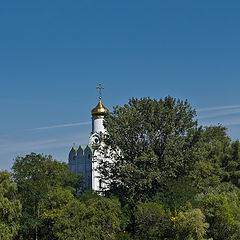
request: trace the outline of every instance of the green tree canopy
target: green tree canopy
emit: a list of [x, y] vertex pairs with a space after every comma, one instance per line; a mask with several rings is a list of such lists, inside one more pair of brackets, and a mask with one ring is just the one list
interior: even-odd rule
[[164, 237], [171, 235], [172, 231], [171, 230], [171, 222], [170, 218], [168, 214], [165, 210], [162, 205], [156, 203], [148, 202], [146, 203], [140, 203], [136, 205], [134, 216], [135, 216], [135, 230], [134, 239], [145, 240], [164, 239]]
[[17, 197], [17, 186], [12, 180], [11, 174], [7, 171], [0, 171], [0, 240], [12, 240], [17, 234], [20, 226], [19, 222], [21, 215], [21, 204]]
[[200, 135], [198, 147], [200, 153], [198, 161], [196, 161], [194, 168], [190, 171], [190, 175], [192, 179], [194, 184], [198, 189], [199, 193], [205, 191], [210, 187], [215, 187], [219, 185], [223, 180], [225, 174], [224, 169], [222, 165], [229, 152], [230, 140], [226, 133], [226, 128], [220, 125], [216, 126], [212, 126], [203, 128], [200, 129]]
[[75, 186], [78, 179], [72, 172], [67, 171], [68, 167], [66, 163], [62, 163], [52, 159], [52, 156], [45, 156], [38, 154], [32, 153], [23, 157], [17, 157], [12, 168], [14, 180], [17, 184], [23, 208], [21, 222], [21, 236], [25, 239], [32, 239], [33, 237], [36, 239], [52, 231], [48, 229], [49, 225], [42, 217], [43, 212], [48, 208], [52, 209], [52, 204], [49, 203], [51, 196], [57, 188], [64, 188], [73, 191], [73, 186]]
[[200, 194], [197, 199], [200, 208], [206, 217], [206, 220], [210, 225], [208, 232], [208, 236], [214, 239], [224, 240], [239, 239], [240, 235], [240, 194], [239, 190], [238, 193], [234, 191], [233, 192], [227, 191], [223, 191], [219, 193], [220, 190], [229, 189], [230, 186], [224, 185], [222, 189], [217, 189], [217, 191], [212, 190], [212, 191], [206, 194]]
[[240, 187], [240, 142], [237, 140], [230, 144], [229, 151], [228, 149], [227, 154], [222, 162], [222, 166], [225, 171], [224, 180], [224, 181], [228, 181], [232, 182], [235, 186]]
[[176, 218], [175, 224], [176, 224], [175, 230], [176, 238], [178, 240], [207, 240], [206, 235], [207, 237], [207, 230], [209, 226], [209, 224], [205, 222], [205, 217], [201, 210], [198, 208], [194, 209], [190, 208], [185, 211], [180, 211], [180, 212]]
[[110, 151], [109, 160], [100, 161], [100, 170], [103, 180], [108, 183], [110, 191], [120, 195], [125, 200], [134, 202], [151, 198], [164, 186], [167, 178], [177, 179], [178, 177], [186, 175], [193, 167], [198, 156], [197, 151], [197, 146], [199, 134], [196, 121], [194, 120], [195, 112], [187, 102], [174, 99], [168, 96], [164, 99], [157, 100], [148, 98], [138, 99], [132, 99], [123, 107], [116, 106], [112, 113], [105, 118], [105, 125], [107, 132], [104, 138], [105, 144]]
[[88, 200], [82, 201], [76, 199], [68, 203], [60, 212], [58, 216], [55, 221], [54, 228], [54, 233], [57, 237], [57, 239], [64, 240], [66, 239], [71, 240], [79, 239], [86, 240], [112, 240], [117, 239], [118, 232], [121, 232], [121, 212], [120, 203], [116, 200], [110, 199], [103, 197], [96, 197], [94, 196]]

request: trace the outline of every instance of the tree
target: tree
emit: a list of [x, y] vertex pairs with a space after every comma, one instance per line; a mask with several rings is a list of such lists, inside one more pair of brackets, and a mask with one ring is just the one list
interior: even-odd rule
[[220, 125], [216, 126], [213, 126], [202, 128], [201, 127], [198, 147], [201, 154], [199, 154], [199, 161], [196, 161], [194, 168], [191, 170], [189, 175], [193, 181], [194, 184], [197, 188], [199, 192], [204, 192], [210, 187], [215, 187], [219, 185], [223, 180], [226, 175], [223, 165], [227, 158], [229, 153], [230, 139], [226, 133], [226, 128]]
[[[204, 195], [200, 194], [197, 199], [199, 207], [206, 217], [206, 221], [210, 224], [208, 232], [208, 237], [215, 239], [222, 240], [239, 239], [240, 235], [240, 192], [236, 193], [235, 190], [232, 192], [228, 191], [230, 186], [225, 185], [220, 190], [220, 188], [216, 191], [212, 190], [208, 193]], [[228, 192], [218, 192], [222, 190], [226, 189]]]
[[54, 233], [58, 239], [62, 240], [66, 239], [71, 240], [79, 239], [86, 240], [112, 240], [116, 239], [117, 235], [121, 230], [121, 212], [120, 203], [116, 200], [110, 199], [103, 197], [94, 197], [83, 202], [79, 200], [75, 199], [69, 202], [60, 212], [58, 216], [55, 221], [54, 228]]
[[12, 181], [11, 175], [9, 172], [5, 171], [0, 171], [0, 239], [3, 240], [12, 240], [17, 234], [20, 226], [19, 222], [21, 215], [21, 204], [17, 197], [17, 188], [16, 184]]
[[225, 171], [224, 180], [226, 181], [230, 181], [235, 185], [238, 187], [240, 187], [240, 143], [237, 139], [236, 141], [232, 142], [229, 147], [228, 154], [227, 154], [222, 162], [222, 166]]
[[65, 208], [67, 204], [75, 199], [75, 197], [72, 192], [68, 189], [60, 186], [55, 186], [48, 191], [47, 196], [47, 200], [44, 205], [40, 219], [44, 222], [44, 226], [41, 232], [42, 237], [40, 238], [42, 239], [46, 239], [46, 240], [50, 239], [54, 239], [54, 235], [53, 226], [56, 220], [59, 216], [63, 208], [64, 209]]
[[23, 157], [17, 157], [12, 168], [14, 180], [17, 184], [23, 208], [21, 222], [21, 226], [20, 233], [23, 239], [31, 239], [35, 238], [37, 240], [39, 236], [43, 236], [46, 232], [51, 233], [51, 230], [45, 230], [52, 226], [46, 225], [42, 217], [43, 212], [46, 211], [46, 207], [49, 206], [49, 191], [57, 187], [65, 188], [74, 191], [73, 187], [76, 183], [78, 177], [71, 172], [67, 171], [68, 167], [66, 163], [62, 163], [55, 160], [53, 160], [51, 156], [45, 156], [38, 154], [32, 153]]
[[176, 239], [181, 240], [206, 240], [206, 235], [209, 224], [205, 222], [205, 217], [201, 210], [197, 208], [195, 209], [189, 209], [185, 211], [181, 211], [178, 215], [176, 219]]
[[145, 240], [165, 239], [163, 238], [171, 234], [171, 223], [170, 218], [167, 213], [164, 209], [162, 205], [156, 203], [148, 202], [146, 203], [140, 203], [136, 205], [135, 214], [134, 212], [135, 220], [135, 230], [134, 239]]
[[153, 197], [157, 192], [161, 191], [167, 179], [176, 179], [187, 174], [194, 166], [197, 156], [197, 146], [199, 134], [197, 127], [197, 122], [194, 120], [195, 112], [187, 102], [174, 99], [168, 96], [164, 99], [157, 100], [148, 98], [138, 99], [132, 99], [123, 107], [116, 106], [112, 113], [106, 116], [104, 124], [108, 133], [104, 137], [104, 142], [109, 153], [104, 160], [100, 161], [100, 171], [102, 179], [107, 183], [107, 188], [112, 192], [118, 195], [122, 200], [134, 203], [140, 200], [144, 201]]
[[165, 182], [163, 191], [159, 192], [153, 197], [152, 201], [162, 204], [166, 209], [168, 208], [173, 210], [174, 209], [179, 209], [183, 206], [188, 202], [192, 202], [194, 200], [196, 193], [197, 195], [197, 190], [194, 186], [192, 181], [190, 177], [186, 176], [182, 176], [184, 177], [180, 177], [177, 179], [169, 179]]

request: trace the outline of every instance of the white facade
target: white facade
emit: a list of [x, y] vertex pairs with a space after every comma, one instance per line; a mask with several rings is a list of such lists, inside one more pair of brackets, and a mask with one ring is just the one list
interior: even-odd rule
[[100, 132], [104, 133], [105, 131], [105, 129], [103, 123], [104, 117], [92, 117], [92, 133], [100, 133]]
[[100, 133], [105, 133], [105, 129], [103, 124], [104, 118], [104, 113], [108, 110], [103, 106], [101, 102], [101, 97], [99, 103], [92, 111], [92, 131], [91, 135], [89, 139], [90, 145], [81, 145], [78, 147], [72, 147], [71, 151], [70, 151], [68, 160], [69, 170], [74, 172], [76, 174], [80, 174], [83, 176], [84, 184], [84, 189], [91, 189], [97, 191], [101, 191], [102, 185], [101, 179], [99, 174], [97, 170], [98, 166], [98, 160], [103, 158], [100, 152], [96, 150], [94, 151], [93, 145], [103, 145], [100, 138]]
[[[101, 141], [100, 137], [100, 133], [104, 133], [105, 131], [104, 124], [103, 126], [104, 117], [92, 117], [92, 134], [90, 137], [89, 141], [91, 146], [95, 144], [103, 144]], [[98, 160], [103, 157], [99, 151], [95, 150], [93, 154], [92, 163], [92, 189], [96, 191], [101, 191], [102, 186], [103, 188], [101, 181], [100, 176], [97, 170], [98, 168]]]

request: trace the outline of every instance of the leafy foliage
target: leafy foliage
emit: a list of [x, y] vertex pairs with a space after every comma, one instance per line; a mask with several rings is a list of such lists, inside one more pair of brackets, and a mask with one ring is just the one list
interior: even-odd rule
[[167, 213], [164, 209], [162, 205], [156, 203], [148, 202], [146, 203], [141, 203], [137, 204], [135, 212], [135, 223], [136, 227], [135, 232], [135, 239], [140, 239], [138, 240], [147, 239], [151, 240], [157, 239], [161, 239], [168, 234], [168, 236], [171, 232], [171, 223], [170, 218]]
[[121, 216], [120, 203], [114, 200], [102, 197], [95, 199], [90, 199], [84, 203], [78, 200], [74, 200], [69, 202], [62, 210], [59, 215], [54, 225], [54, 231], [58, 239], [67, 239], [71, 240], [80, 239], [84, 239], [95, 240], [100, 239], [105, 240], [116, 239], [117, 234], [121, 231]]
[[236, 141], [232, 142], [230, 146], [229, 145], [229, 150], [227, 151], [227, 155], [225, 158], [223, 162], [223, 167], [225, 171], [225, 181], [230, 181], [235, 185], [239, 187], [240, 187], [240, 143], [237, 139]]
[[190, 177], [184, 176], [185, 177], [180, 177], [177, 179], [167, 179], [163, 189], [163, 190], [159, 192], [153, 197], [152, 201], [155, 202], [162, 204], [165, 208], [175, 209], [179, 209], [190, 201], [193, 201], [197, 192], [197, 190], [192, 181]]
[[218, 126], [214, 126], [203, 128], [201, 128], [199, 141], [198, 148], [200, 153], [199, 156], [199, 161], [196, 162], [194, 168], [190, 172], [190, 177], [192, 178], [193, 182], [200, 192], [207, 190], [208, 187], [215, 187], [219, 185], [223, 179], [224, 175], [224, 170], [222, 167], [222, 163], [226, 157], [226, 153], [228, 152], [228, 148], [230, 143], [230, 140], [226, 133], [226, 128], [219, 125]]
[[233, 192], [228, 192], [218, 193], [214, 192], [209, 193], [205, 195], [199, 195], [199, 205], [206, 217], [206, 221], [210, 224], [210, 229], [209, 227], [208, 235], [214, 239], [224, 240], [231, 239], [235, 234], [240, 232], [240, 191], [238, 194]]
[[17, 197], [17, 187], [15, 183], [13, 183], [10, 172], [5, 171], [0, 171], [0, 239], [3, 240], [9, 240], [14, 239], [14, 238], [17, 234], [20, 226], [19, 222], [21, 215], [21, 204]]
[[177, 178], [187, 174], [192, 168], [196, 160], [197, 143], [198, 135], [197, 122], [193, 119], [196, 113], [191, 108], [187, 101], [179, 101], [167, 96], [164, 100], [160, 99], [159, 101], [148, 98], [140, 99], [132, 99], [123, 107], [115, 107], [113, 113], [107, 116], [105, 120], [105, 124], [107, 131], [104, 141], [110, 152], [109, 162], [105, 160], [100, 163], [100, 171], [105, 182], [108, 183], [110, 191], [120, 196], [129, 202], [129, 196], [131, 196], [130, 200], [133, 204], [139, 200], [143, 201], [153, 197], [161, 188], [165, 183], [167, 178]]
[[177, 217], [176, 224], [176, 238], [179, 240], [205, 240], [206, 232], [209, 226], [209, 224], [205, 222], [205, 217], [203, 213], [202, 213], [200, 209], [196, 208], [197, 209], [190, 209], [186, 211], [180, 212]]
[[[45, 236], [51, 233], [51, 226], [48, 222], [46, 223], [42, 217], [43, 212], [46, 211], [47, 206], [52, 206], [49, 203], [49, 199], [51, 192], [56, 191], [56, 188], [65, 188], [74, 191], [73, 187], [76, 183], [78, 177], [72, 173], [67, 171], [68, 167], [66, 163], [61, 163], [55, 160], [53, 160], [51, 156], [45, 156], [33, 153], [24, 157], [17, 157], [12, 168], [14, 180], [17, 183], [20, 197], [23, 207], [21, 222], [21, 236], [25, 239], [32, 239], [34, 236], [37, 240], [40, 236]], [[48, 236], [48, 238], [52, 238], [52, 236]]]

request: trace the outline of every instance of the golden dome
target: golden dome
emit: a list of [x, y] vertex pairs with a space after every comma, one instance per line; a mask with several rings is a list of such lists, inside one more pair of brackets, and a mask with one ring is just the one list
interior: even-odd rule
[[93, 117], [104, 117], [105, 115], [108, 111], [108, 109], [102, 104], [101, 99], [100, 97], [98, 105], [94, 108], [92, 109], [91, 113]]

